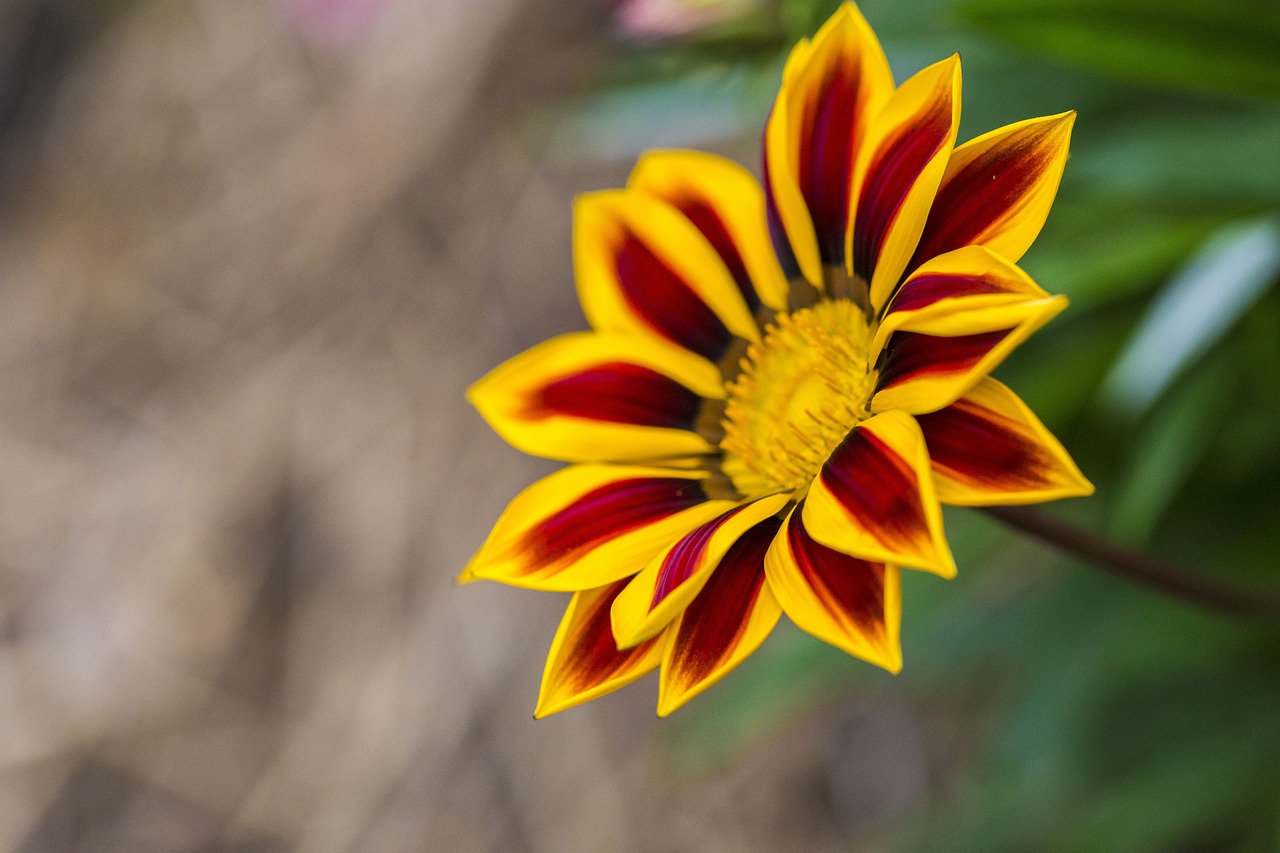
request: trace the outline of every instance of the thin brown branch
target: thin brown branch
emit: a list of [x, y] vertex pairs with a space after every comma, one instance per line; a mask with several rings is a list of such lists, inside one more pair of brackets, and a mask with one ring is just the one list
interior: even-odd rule
[[1036, 537], [1064, 552], [1089, 560], [1115, 576], [1153, 588], [1170, 595], [1228, 614], [1271, 617], [1280, 616], [1280, 591], [1269, 589], [1250, 590], [1224, 584], [1148, 552], [1120, 545], [1092, 532], [1028, 507], [990, 507], [987, 512], [1007, 525]]

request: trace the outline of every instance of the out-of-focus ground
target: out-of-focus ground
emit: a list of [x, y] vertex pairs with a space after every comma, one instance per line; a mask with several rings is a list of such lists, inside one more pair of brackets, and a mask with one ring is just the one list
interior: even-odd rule
[[551, 334], [581, 326], [569, 271], [570, 202], [577, 191], [621, 184], [629, 162], [582, 162], [556, 153], [554, 123], [538, 111], [586, 82], [608, 46], [605, 12], [595, 2], [388, 0], [345, 33], [309, 30], [293, 4], [237, 0], [84, 4], [16, 2], [0, 17], [3, 140], [0, 215], [0, 849], [27, 851], [385, 851], [841, 850], [920, 793], [926, 769], [912, 714], [888, 713], [871, 699], [771, 733], [711, 771], [681, 776], [658, 743], [652, 682], [538, 724], [531, 718], [544, 656], [565, 598], [452, 581], [508, 498], [549, 466], [507, 449], [463, 402], [464, 387], [501, 359]]

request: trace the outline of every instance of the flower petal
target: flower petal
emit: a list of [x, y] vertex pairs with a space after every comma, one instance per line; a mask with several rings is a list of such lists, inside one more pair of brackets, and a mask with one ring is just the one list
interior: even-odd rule
[[696, 596], [727, 552], [742, 535], [762, 521], [778, 513], [787, 504], [788, 496], [779, 495], [764, 498], [734, 509], [695, 529], [658, 555], [638, 574], [618, 597], [613, 608], [613, 633], [619, 647], [629, 647], [655, 636]]
[[896, 566], [863, 560], [826, 547], [812, 538], [804, 526], [802, 504], [791, 512], [766, 555], [765, 568], [769, 585], [786, 614], [803, 630], [859, 658], [896, 673], [902, 668], [899, 632], [901, 612], [900, 570]]
[[648, 152], [641, 157], [630, 178], [628, 186], [665, 200], [688, 218], [720, 256], [752, 311], [757, 312], [762, 304], [774, 310], [785, 310], [787, 303], [787, 281], [771, 249], [764, 212], [764, 196], [759, 184], [747, 170], [727, 159], [703, 152], [669, 150]]
[[810, 488], [803, 510], [803, 524], [811, 536], [825, 546], [866, 560], [910, 565], [948, 577], [955, 575], [955, 565], [943, 533], [941, 511], [934, 490], [924, 438], [913, 418], [900, 412], [885, 412], [858, 424], [832, 453]]
[[1054, 296], [964, 316], [958, 314], [943, 318], [954, 329], [965, 323], [1005, 326], [988, 331], [943, 335], [899, 330], [890, 335], [882, 354], [876, 392], [871, 401], [871, 411], [878, 412], [897, 410], [917, 414], [935, 411], [949, 405], [971, 389], [1023, 341], [1066, 307], [1067, 297]]
[[779, 527], [778, 519], [769, 518], [753, 527], [740, 537], [726, 553], [695, 599], [686, 606], [678, 621], [666, 630], [659, 692], [658, 715], [666, 716], [720, 679], [758, 648], [776, 624], [782, 611], [765, 581], [763, 566], [765, 555]]
[[1023, 504], [1093, 494], [1093, 488], [1058, 441], [1012, 391], [991, 377], [985, 379], [958, 401], [939, 411], [917, 417], [928, 447], [939, 499], [944, 503], [973, 506]]
[[1055, 196], [1066, 161], [1075, 112], [1028, 120], [992, 131], [954, 149], [910, 268], [939, 255], [966, 245], [983, 245], [1016, 262], [1032, 244], [1044, 223]]
[[534, 455], [575, 462], [630, 461], [713, 452], [719, 424], [705, 413], [704, 398], [723, 398], [725, 392], [718, 368], [704, 359], [675, 346], [617, 334], [585, 332], [559, 336], [538, 345], [500, 365], [468, 389], [468, 398], [495, 431], [514, 447]]
[[596, 330], [630, 333], [661, 342], [675, 343], [714, 362], [721, 358], [735, 336], [751, 341], [759, 339], [759, 329], [731, 274], [715, 250], [693, 224], [671, 205], [646, 193], [630, 190], [610, 190], [579, 196], [575, 206], [574, 239], [575, 268], [580, 300], [588, 320]]
[[857, 7], [846, 2], [821, 28], [811, 43], [799, 43], [788, 59], [780, 91], [766, 127], [764, 155], [769, 216], [786, 245], [778, 247], [781, 258], [793, 255], [800, 272], [817, 287], [823, 282], [822, 265], [843, 266], [853, 164], [877, 104], [892, 91], [893, 80], [881, 46]]
[[610, 628], [610, 607], [627, 581], [618, 581], [603, 587], [578, 592], [573, 597], [558, 628], [546, 664], [535, 717], [542, 718], [606, 694], [630, 683], [658, 666], [661, 659], [661, 642], [655, 641], [624, 650], [617, 649]]
[[662, 548], [695, 527], [734, 507], [732, 501], [708, 500], [699, 481], [707, 477], [706, 471], [623, 466], [575, 465], [555, 473], [531, 485], [515, 498], [499, 519], [485, 544], [460, 577], [460, 581], [488, 579], [518, 586], [555, 591], [589, 590], [636, 573]]
[[948, 160], [959, 124], [961, 76], [958, 55], [917, 72], [893, 94], [874, 120], [855, 169], [853, 221], [847, 235], [851, 272], [869, 284], [872, 304], [878, 311], [892, 293], [915, 249]]
[[899, 330], [942, 336], [972, 334], [1014, 327], [1026, 316], [1026, 304], [1049, 298], [1049, 294], [1042, 289], [1020, 268], [984, 247], [968, 246], [932, 259], [911, 274], [892, 297], [877, 330], [872, 351], [881, 350], [891, 334]]

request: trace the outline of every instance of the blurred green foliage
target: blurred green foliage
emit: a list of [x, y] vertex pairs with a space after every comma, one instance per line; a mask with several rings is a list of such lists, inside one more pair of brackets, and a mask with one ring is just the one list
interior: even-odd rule
[[[1276, 288], [1280, 205], [1280, 4], [1264, 0], [867, 0], [860, 6], [884, 43], [898, 80], [958, 50], [964, 59], [964, 139], [1018, 119], [1078, 109], [1073, 155], [1054, 213], [1023, 265], [1050, 291], [1069, 294], [1074, 307], [1031, 340], [999, 371], [1066, 443], [1098, 488], [1097, 496], [1049, 509], [1177, 559], [1205, 574], [1242, 584], [1280, 585], [1280, 293]], [[928, 794], [872, 844], [912, 850], [1280, 850], [1280, 628], [1274, 620], [1227, 618], [1122, 582], [1012, 535], [978, 512], [955, 510], [946, 520], [962, 573], [952, 583], [911, 572], [904, 582], [904, 673], [895, 680], [796, 632], [782, 631], [724, 684], [675, 718], [668, 745], [673, 768], [695, 775], [825, 702], [889, 696], [954, 719], [967, 748], [940, 764]], [[744, 17], [667, 42], [632, 44], [609, 70], [604, 90], [581, 105], [579, 121], [606, 129], [608, 110], [630, 114], [638, 126], [660, 113], [667, 138], [595, 136], [605, 150], [757, 137], [789, 45], [814, 31], [838, 5], [830, 0], [777, 0]], [[1152, 367], [1147, 378], [1122, 365], [1139, 349]], [[1169, 319], [1168, 302], [1180, 301], [1182, 325]], [[1231, 241], [1251, 234], [1248, 254]]]

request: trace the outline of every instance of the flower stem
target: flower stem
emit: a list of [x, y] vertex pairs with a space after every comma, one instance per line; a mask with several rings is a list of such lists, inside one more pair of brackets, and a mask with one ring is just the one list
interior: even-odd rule
[[1274, 590], [1248, 590], [1222, 584], [1153, 554], [1117, 544], [1085, 529], [1027, 507], [986, 507], [987, 513], [1009, 526], [1036, 537], [1062, 551], [1087, 559], [1112, 574], [1217, 611], [1234, 615], [1257, 616], [1280, 616], [1280, 593]]

